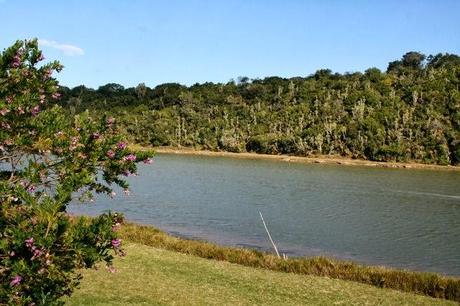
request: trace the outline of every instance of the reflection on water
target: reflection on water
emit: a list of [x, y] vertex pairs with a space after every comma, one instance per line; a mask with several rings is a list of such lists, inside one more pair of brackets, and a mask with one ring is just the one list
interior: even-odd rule
[[95, 214], [107, 210], [123, 211], [129, 220], [154, 225], [177, 235], [209, 240], [228, 245], [270, 250], [270, 245], [257, 211], [262, 212], [273, 237], [280, 251], [292, 256], [327, 255], [366, 263], [460, 275], [460, 172], [446, 171], [390, 169], [321, 165], [307, 165], [268, 161], [194, 156], [158, 155], [153, 165], [141, 167], [140, 176], [131, 179], [132, 196], [119, 195], [114, 200], [100, 196], [94, 204], [72, 206], [70, 210], [75, 213]]

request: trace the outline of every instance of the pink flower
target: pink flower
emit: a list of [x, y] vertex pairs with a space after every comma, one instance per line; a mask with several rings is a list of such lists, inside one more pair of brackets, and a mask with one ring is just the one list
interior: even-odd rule
[[117, 223], [112, 226], [112, 231], [114, 232], [118, 231], [118, 230], [120, 227], [120, 223]]
[[115, 121], [116, 120], [112, 117], [109, 117], [106, 121], [108, 127], [112, 126], [112, 125]]
[[41, 256], [43, 253], [40, 249], [36, 248], [34, 249], [33, 250], [33, 255], [31, 259], [32, 260], [36, 259], [36, 258]]
[[39, 57], [38, 55], [37, 61], [41, 61], [45, 59], [44, 55], [40, 52]]
[[100, 138], [100, 133], [96, 132], [92, 134], [92, 138], [96, 140]]
[[109, 150], [106, 154], [106, 156], [110, 158], [114, 158], [115, 156], [115, 152], [113, 150]]
[[131, 175], [131, 172], [127, 170], [125, 170], [125, 172], [124, 170], [122, 174], [127, 177]]
[[115, 273], [116, 271], [116, 269], [112, 266], [108, 266], [107, 268], [110, 273]]
[[17, 54], [13, 57], [13, 60], [12, 67], [17, 68], [20, 66], [21, 62], [21, 56], [19, 53]]
[[45, 79], [49, 79], [52, 75], [52, 70], [50, 69], [48, 69], [46, 70], [44, 75]]
[[79, 138], [78, 136], [75, 136], [71, 137], [71, 145], [69, 146], [69, 150], [73, 151], [74, 150], [77, 148], [78, 140], [79, 142]]
[[31, 112], [32, 116], [34, 116], [38, 115], [39, 111], [40, 113], [40, 108], [38, 105], [34, 107], [33, 108]]
[[112, 198], [116, 196], [116, 193], [112, 191], [110, 194], [111, 199]]
[[52, 98], [55, 99], [57, 99], [61, 97], [61, 94], [57, 92], [56, 92], [52, 94]]
[[136, 156], [134, 154], [130, 154], [126, 156], [123, 158], [123, 160], [128, 161], [136, 161]]
[[16, 286], [20, 284], [22, 280], [22, 277], [18, 275], [14, 276], [10, 282], [11, 287], [12, 286]]
[[1, 115], [4, 116], [11, 111], [5, 108], [3, 109], [1, 109], [0, 112]]
[[34, 238], [32, 237], [29, 238], [24, 241], [26, 246], [26, 247], [31, 248], [33, 246], [34, 242]]
[[15, 256], [15, 252], [13, 251], [12, 250], [9, 254], [10, 257], [14, 257]]
[[125, 142], [120, 142], [117, 144], [117, 148], [121, 150], [125, 149], [127, 145]]
[[150, 158], [148, 158], [143, 161], [145, 164], [152, 164], [153, 162], [154, 161]]
[[121, 240], [119, 239], [113, 239], [111, 242], [111, 243], [114, 248], [119, 248], [121, 245]]
[[36, 186], [34, 185], [30, 185], [27, 189], [28, 192], [31, 193], [35, 192], [36, 190]]
[[6, 98], [6, 102], [9, 104], [11, 104], [13, 101], [13, 97], [11, 96], [7, 96]]
[[40, 103], [44, 103], [44, 102], [46, 98], [47, 97], [43, 94], [42, 93], [39, 97], [40, 101]]

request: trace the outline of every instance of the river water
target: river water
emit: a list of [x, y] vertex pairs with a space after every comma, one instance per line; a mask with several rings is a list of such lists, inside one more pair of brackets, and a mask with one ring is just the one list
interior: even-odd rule
[[92, 215], [109, 210], [123, 212], [128, 220], [156, 226], [175, 235], [208, 240], [222, 244], [271, 251], [271, 247], [259, 215], [261, 211], [279, 251], [289, 256], [307, 256], [322, 255], [364, 263], [416, 270], [438, 272], [448, 275], [460, 276], [460, 172], [449, 171], [393, 169], [364, 167], [293, 163], [220, 157], [187, 156], [160, 154], [155, 157], [154, 165], [141, 165], [140, 176], [130, 178], [132, 195], [126, 196], [121, 192], [113, 199], [99, 196], [94, 203], [71, 205], [70, 212]]

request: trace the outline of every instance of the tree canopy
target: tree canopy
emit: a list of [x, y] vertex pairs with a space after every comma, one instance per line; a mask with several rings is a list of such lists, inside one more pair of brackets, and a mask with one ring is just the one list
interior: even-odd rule
[[115, 116], [132, 140], [141, 144], [175, 146], [189, 146], [199, 148], [237, 152], [248, 151], [273, 154], [285, 153], [306, 156], [314, 154], [329, 154], [380, 161], [411, 161], [440, 164], [460, 164], [460, 57], [453, 54], [441, 54], [426, 56], [418, 52], [408, 52], [400, 59], [390, 63], [385, 73], [374, 67], [361, 72], [339, 74], [327, 69], [319, 70], [310, 76], [290, 78], [270, 77], [252, 80], [241, 76], [237, 82], [196, 84], [189, 87], [174, 83], [158, 85], [154, 89], [142, 84], [134, 89], [128, 88], [107, 94], [100, 88], [96, 90], [79, 87], [73, 89], [62, 88], [63, 97], [62, 101], [66, 108], [77, 113], [89, 109], [100, 115], [109, 114]]

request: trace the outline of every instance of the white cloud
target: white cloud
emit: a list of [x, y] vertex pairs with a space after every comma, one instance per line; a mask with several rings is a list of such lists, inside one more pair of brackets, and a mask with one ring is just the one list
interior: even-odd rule
[[38, 41], [39, 45], [56, 49], [60, 51], [64, 54], [70, 56], [74, 56], [85, 55], [84, 50], [79, 47], [73, 45], [67, 44], [62, 44], [55, 41], [52, 41], [39, 39]]

